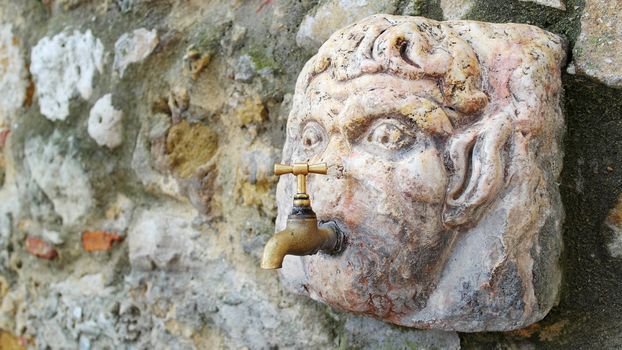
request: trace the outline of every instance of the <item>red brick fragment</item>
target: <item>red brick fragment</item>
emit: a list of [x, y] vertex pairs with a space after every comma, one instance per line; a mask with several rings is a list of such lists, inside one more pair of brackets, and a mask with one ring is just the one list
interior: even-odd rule
[[25, 248], [27, 252], [39, 258], [51, 260], [57, 258], [58, 254], [57, 250], [50, 244], [39, 238], [28, 236], [25, 243]]
[[124, 240], [121, 236], [113, 232], [101, 231], [85, 231], [82, 237], [82, 241], [84, 249], [88, 252], [101, 251], [106, 251], [110, 250], [115, 242]]

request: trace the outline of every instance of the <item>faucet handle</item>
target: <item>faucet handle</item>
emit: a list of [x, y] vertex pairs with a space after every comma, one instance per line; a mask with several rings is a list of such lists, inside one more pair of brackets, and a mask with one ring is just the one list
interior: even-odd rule
[[274, 165], [274, 175], [281, 175], [290, 173], [297, 176], [300, 175], [307, 175], [312, 173], [317, 174], [322, 174], [326, 175], [328, 167], [326, 163], [309, 164], [307, 163], [295, 163], [292, 165], [286, 165], [278, 163]]
[[295, 163], [292, 165], [277, 164], [274, 165], [274, 175], [292, 174], [297, 177], [297, 193], [294, 197], [294, 206], [310, 207], [310, 201], [309, 196], [306, 192], [306, 176], [310, 174], [321, 174], [326, 175], [328, 168], [326, 163], [309, 164], [307, 163]]

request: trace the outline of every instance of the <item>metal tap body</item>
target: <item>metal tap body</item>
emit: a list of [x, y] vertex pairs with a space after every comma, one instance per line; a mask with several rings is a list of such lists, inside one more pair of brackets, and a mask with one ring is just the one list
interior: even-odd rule
[[340, 252], [343, 241], [343, 235], [334, 222], [318, 224], [317, 216], [311, 207], [309, 196], [306, 192], [306, 175], [310, 173], [327, 174], [326, 164], [309, 165], [305, 163], [297, 163], [292, 166], [275, 165], [275, 174], [280, 175], [290, 173], [297, 176], [297, 193], [294, 197], [294, 205], [292, 211], [288, 217], [285, 229], [275, 234], [265, 245], [261, 264], [261, 268], [268, 269], [280, 269], [285, 255], [311, 255], [321, 251], [328, 253]]

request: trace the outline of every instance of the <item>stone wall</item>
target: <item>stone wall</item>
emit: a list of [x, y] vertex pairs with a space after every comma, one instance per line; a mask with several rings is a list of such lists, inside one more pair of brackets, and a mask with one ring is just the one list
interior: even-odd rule
[[[622, 4], [621, 0], [504, 0], [381, 0], [213, 0], [1, 0], [0, 13], [0, 348], [70, 349], [219, 348], [274, 349], [278, 348], [501, 349], [610, 349], [622, 347], [622, 199], [618, 198], [622, 184]], [[271, 173], [272, 163], [279, 161], [295, 79], [305, 62], [334, 30], [373, 13], [420, 15], [431, 18], [530, 23], [565, 37], [569, 60], [564, 74], [566, 130], [564, 168], [560, 186], [566, 211], [563, 260], [564, 274], [560, 302], [544, 320], [525, 329], [503, 333], [459, 333], [406, 329], [340, 312], [282, 290], [276, 272], [259, 270], [259, 257], [274, 228], [276, 178]]]

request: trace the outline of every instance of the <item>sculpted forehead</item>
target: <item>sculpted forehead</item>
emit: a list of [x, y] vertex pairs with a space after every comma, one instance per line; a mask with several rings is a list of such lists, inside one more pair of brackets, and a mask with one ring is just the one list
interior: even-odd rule
[[412, 80], [404, 79], [387, 74], [378, 74], [364, 75], [357, 78], [345, 81], [339, 81], [332, 78], [327, 74], [321, 74], [313, 80], [309, 86], [303, 91], [297, 91], [291, 120], [295, 125], [311, 118], [320, 121], [325, 125], [329, 133], [334, 132], [347, 132], [351, 128], [363, 123], [370, 118], [384, 116], [398, 115], [410, 119], [420, 128], [432, 133], [450, 134], [453, 128], [446, 112], [437, 101], [442, 100], [442, 95], [436, 83], [431, 80]]

